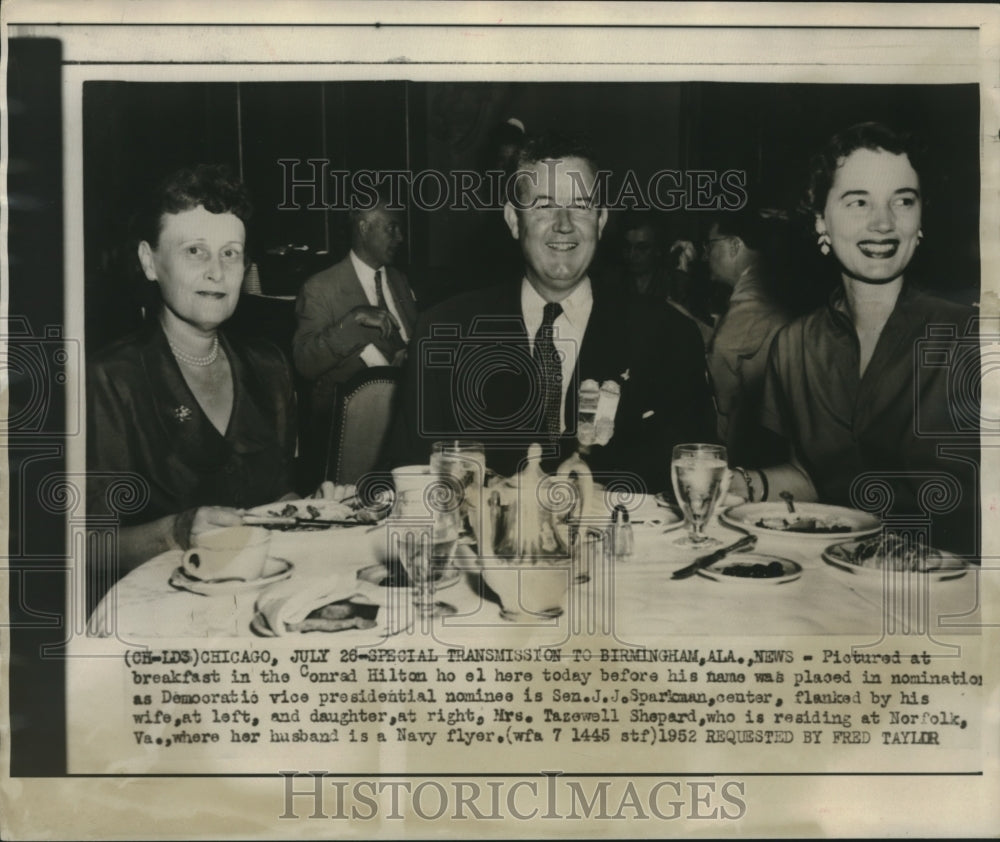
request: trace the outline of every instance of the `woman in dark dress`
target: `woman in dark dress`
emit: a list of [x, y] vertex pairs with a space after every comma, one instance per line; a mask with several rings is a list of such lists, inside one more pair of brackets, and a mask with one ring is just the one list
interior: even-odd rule
[[[239, 509], [289, 497], [295, 442], [294, 395], [290, 368], [282, 352], [268, 342], [236, 342], [219, 330], [236, 309], [246, 265], [245, 243], [250, 204], [245, 189], [221, 168], [204, 165], [174, 173], [155, 192], [140, 224], [139, 260], [145, 277], [157, 287], [161, 304], [139, 331], [103, 350], [89, 363], [87, 389], [88, 473], [88, 516], [92, 522], [118, 520], [117, 569], [100, 571], [111, 580], [165, 550], [188, 547], [197, 533], [241, 522]], [[122, 483], [133, 492], [121, 497]]]
[[941, 546], [971, 552], [975, 545], [979, 402], [978, 389], [956, 390], [956, 366], [969, 365], [978, 384], [978, 344], [966, 333], [975, 311], [922, 293], [903, 279], [922, 238], [923, 183], [920, 176], [921, 160], [913, 140], [880, 124], [866, 122], [837, 134], [815, 160], [809, 194], [820, 251], [836, 260], [842, 281], [823, 308], [786, 326], [771, 345], [761, 423], [788, 442], [792, 461], [761, 471], [749, 471], [750, 489], [738, 470], [731, 490], [749, 499], [776, 499], [783, 489], [801, 500], [856, 506], [881, 500], [895, 512], [936, 512], [934, 540]]

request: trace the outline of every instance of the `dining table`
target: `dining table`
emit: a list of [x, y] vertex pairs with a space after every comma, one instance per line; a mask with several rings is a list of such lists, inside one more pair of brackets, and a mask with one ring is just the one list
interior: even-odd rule
[[411, 590], [390, 577], [388, 585], [357, 576], [382, 564], [393, 569], [390, 522], [342, 527], [272, 530], [269, 554], [274, 573], [266, 583], [192, 589], [179, 579], [182, 551], [166, 551], [131, 570], [106, 593], [89, 618], [88, 635], [116, 636], [124, 642], [152, 638], [251, 638], [272, 633], [260, 620], [261, 602], [277, 593], [324, 593], [379, 606], [376, 625], [331, 633], [339, 645], [400, 645], [427, 634], [443, 645], [475, 645], [481, 642], [562, 644], [594, 635], [609, 636], [624, 645], [652, 646], [682, 635], [743, 636], [852, 635], [852, 645], [873, 645], [897, 635], [938, 640], [945, 636], [978, 633], [981, 569], [974, 564], [947, 580], [910, 574], [903, 583], [889, 576], [856, 575], [824, 559], [824, 549], [837, 542], [837, 535], [760, 534], [752, 553], [781, 561], [797, 574], [774, 580], [697, 574], [675, 580], [671, 575], [717, 547], [733, 545], [747, 534], [714, 517], [705, 533], [719, 544], [704, 549], [680, 544], [685, 532], [678, 513], [651, 496], [637, 495], [627, 505], [632, 539], [627, 553], [612, 540], [612, 505], [592, 519], [575, 566], [568, 569], [562, 614], [530, 617], [527, 623], [508, 622], [483, 570], [502, 561], [466, 558], [443, 576], [433, 597], [449, 611], [430, 620], [415, 615]]

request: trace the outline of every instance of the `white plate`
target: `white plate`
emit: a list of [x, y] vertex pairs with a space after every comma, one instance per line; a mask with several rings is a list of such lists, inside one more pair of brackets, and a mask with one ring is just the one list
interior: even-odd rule
[[885, 582], [895, 584], [903, 584], [908, 581], [944, 581], [963, 577], [968, 569], [968, 564], [963, 560], [949, 553], [931, 548], [928, 552], [928, 569], [921, 571], [896, 571], [878, 567], [865, 567], [851, 560], [850, 556], [858, 545], [859, 541], [844, 541], [827, 547], [822, 554], [823, 560], [834, 569], [854, 577], [859, 581], [874, 584]]
[[[868, 513], [850, 508], [818, 503], [795, 503], [796, 514], [789, 513], [787, 505], [782, 502], [775, 503], [766, 502], [762, 503], [747, 503], [729, 508], [720, 515], [720, 520], [725, 524], [763, 536], [773, 536], [798, 541], [805, 541], [826, 543], [863, 537], [879, 531], [882, 522], [876, 517]], [[837, 524], [846, 527], [845, 531], [809, 532], [788, 530], [760, 524], [761, 521], [774, 522], [803, 520], [812, 518], [819, 519], [828, 524]]]
[[362, 524], [373, 523], [383, 517], [389, 511], [387, 506], [376, 509], [366, 509], [360, 505], [331, 500], [310, 498], [277, 502], [260, 506], [247, 510], [246, 515], [261, 519], [294, 517], [305, 521], [314, 520], [347, 521]]
[[232, 594], [244, 591], [262, 588], [290, 577], [293, 564], [286, 560], [278, 558], [269, 558], [265, 563], [263, 574], [260, 578], [252, 580], [238, 579], [203, 580], [189, 576], [181, 566], [175, 569], [168, 580], [171, 585], [179, 589], [206, 596], [215, 596]]
[[[719, 560], [708, 566], [697, 571], [698, 575], [726, 584], [773, 585], [783, 584], [798, 579], [802, 572], [802, 567], [794, 561], [769, 555], [746, 553], [740, 553]], [[737, 568], [752, 568], [756, 565], [770, 565], [774, 563], [780, 564], [782, 572], [777, 575], [760, 576], [734, 575], [725, 571]]]
[[634, 511], [630, 511], [630, 520], [636, 521], [637, 526], [660, 528], [665, 532], [684, 526], [683, 516], [672, 506], [663, 493], [658, 493], [654, 495], [648, 495], [644, 501]]

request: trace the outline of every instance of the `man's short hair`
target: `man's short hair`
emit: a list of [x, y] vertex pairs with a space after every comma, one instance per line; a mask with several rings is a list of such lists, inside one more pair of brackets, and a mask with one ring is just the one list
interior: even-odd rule
[[[348, 214], [349, 226], [352, 238], [356, 236], [359, 230], [360, 222], [364, 219], [365, 215], [378, 208], [388, 208], [392, 203], [393, 197], [387, 185], [379, 185], [375, 190], [375, 199], [373, 203], [370, 196], [358, 197], [358, 202], [352, 201]], [[396, 197], [397, 202], [402, 201], [401, 198]], [[357, 206], [362, 203], [362, 207]]]
[[[588, 136], [581, 132], [546, 132], [534, 136], [530, 136], [521, 149], [517, 161], [517, 171], [526, 170], [541, 162], [571, 158], [578, 158], [584, 161], [596, 176], [598, 169], [597, 157]], [[514, 172], [514, 176], [519, 200], [522, 195], [521, 181]]]
[[529, 167], [541, 161], [562, 159], [574, 157], [582, 159], [587, 162], [591, 169], [596, 173], [598, 168], [597, 158], [589, 138], [583, 133], [557, 132], [546, 132], [529, 138], [522, 148], [518, 157], [518, 166], [522, 168]]
[[620, 224], [619, 229], [623, 236], [629, 232], [644, 229], [648, 229], [653, 236], [654, 243], [660, 244], [664, 239], [664, 233], [661, 225], [651, 214], [636, 211], [632, 211], [625, 214]]
[[716, 225], [719, 235], [738, 237], [748, 249], [755, 251], [762, 251], [767, 245], [770, 234], [766, 223], [757, 209], [747, 206], [737, 211], [721, 213], [712, 218], [712, 223]]

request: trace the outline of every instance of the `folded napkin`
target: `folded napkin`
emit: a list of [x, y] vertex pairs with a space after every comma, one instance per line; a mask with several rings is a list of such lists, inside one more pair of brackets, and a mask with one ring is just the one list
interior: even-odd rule
[[369, 596], [371, 586], [358, 580], [353, 574], [335, 574], [330, 576], [292, 579], [272, 586], [258, 596], [252, 630], [266, 636], [279, 636], [310, 631], [339, 631], [349, 629], [369, 629], [377, 626], [381, 606]]

